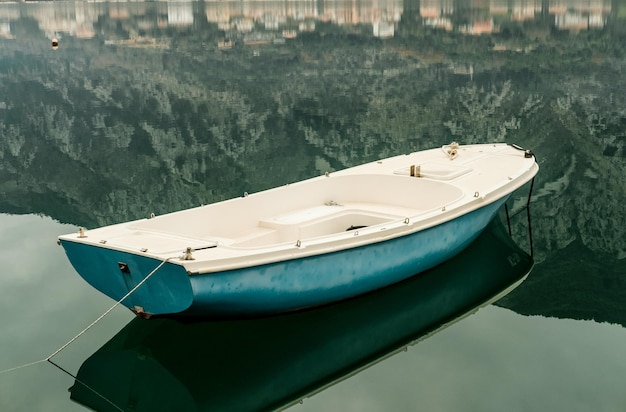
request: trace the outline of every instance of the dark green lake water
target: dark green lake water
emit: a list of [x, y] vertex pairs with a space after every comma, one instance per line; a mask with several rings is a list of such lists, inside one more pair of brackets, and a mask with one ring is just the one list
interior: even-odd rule
[[[47, 358], [114, 304], [79, 279], [55, 241], [60, 234], [218, 201], [380, 158], [450, 143], [511, 142], [533, 150], [540, 165], [531, 203], [535, 267], [526, 281], [512, 293], [448, 328], [290, 408], [303, 411], [498, 411], [503, 410], [626, 411], [623, 378], [626, 374], [626, 137], [626, 1], [561, 0], [475, 1], [338, 1], [0, 3], [0, 252], [3, 264], [0, 279], [0, 371]], [[0, 375], [0, 411], [85, 411], [68, 393], [82, 364], [135, 317], [118, 307], [53, 359], [70, 374], [44, 362]], [[146, 410], [133, 390], [137, 376], [120, 366], [120, 381], [128, 380], [129, 397], [120, 410]], [[528, 251], [525, 213], [514, 218], [513, 238]], [[527, 198], [522, 193], [509, 203], [515, 212]]]

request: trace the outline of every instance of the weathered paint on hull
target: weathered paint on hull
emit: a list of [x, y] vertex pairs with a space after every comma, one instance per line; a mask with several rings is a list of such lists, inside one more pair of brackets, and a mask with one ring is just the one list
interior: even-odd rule
[[[95, 288], [116, 301], [120, 300], [158, 266], [161, 261], [134, 254], [72, 242], [60, 240], [71, 263], [80, 276]], [[193, 301], [193, 295], [188, 273], [181, 266], [172, 264], [165, 264], [152, 276], [125, 300], [121, 303], [134, 311], [136, 305], [147, 313], [156, 314], [178, 313], [187, 309]], [[128, 273], [123, 273], [118, 266], [118, 262], [122, 262], [128, 265]]]
[[275, 313], [320, 305], [359, 295], [397, 282], [435, 266], [459, 253], [475, 239], [493, 218], [505, 200], [502, 199], [466, 215], [429, 229], [410, 235], [361, 247], [311, 257], [225, 272], [190, 277], [195, 299], [188, 313], [199, 314], [242, 315], [246, 316]]
[[[170, 314], [183, 312], [190, 315], [255, 316], [288, 311], [325, 304], [359, 295], [397, 282], [438, 265], [466, 248], [481, 232], [493, 218], [507, 198], [502, 198], [477, 210], [440, 225], [403, 237], [337, 252], [229, 271], [189, 276], [180, 265], [167, 263], [122, 303], [131, 309], [138, 307], [150, 314]], [[159, 265], [160, 261], [132, 254], [69, 242], [63, 242], [68, 257], [79, 274], [94, 287], [115, 300], [119, 300]], [[122, 274], [117, 265], [118, 260], [129, 265], [130, 274]]]

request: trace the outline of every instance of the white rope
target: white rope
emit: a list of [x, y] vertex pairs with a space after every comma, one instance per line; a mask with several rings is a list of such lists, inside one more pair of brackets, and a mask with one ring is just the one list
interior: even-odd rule
[[451, 161], [452, 160], [457, 157], [458, 153], [459, 145], [457, 142], [453, 142], [449, 144], [442, 146], [442, 149]]
[[24, 364], [19, 366], [13, 367], [0, 371], [0, 374], [2, 374], [14, 371], [31, 366], [41, 363], [46, 362], [46, 359], [42, 359], [40, 360]]
[[119, 411], [124, 412], [124, 410], [118, 406], [112, 401], [91, 387], [81, 380], [76, 376], [65, 369], [51, 360], [49, 358], [48, 362], [61, 371], [73, 378], [78, 384], [83, 385], [87, 389], [108, 403], [113, 407]]
[[133, 293], [143, 284], [166, 263], [174, 257], [171, 257], [164, 260], [151, 272], [141, 281], [123, 297], [119, 300], [110, 308], [101, 315], [89, 325], [74, 337], [46, 358], [44, 360], [48, 361], [66, 348], [106, 316]]
[[37, 361], [14, 367], [0, 371], [0, 374], [8, 373], [14, 371], [41, 363], [47, 362], [51, 364], [55, 367], [71, 377], [77, 382], [82, 385], [89, 390], [108, 403], [113, 407], [119, 411], [124, 412], [124, 410], [118, 406], [113, 402], [97, 391], [79, 379], [73, 374], [51, 360], [49, 359], [42, 359]]
[[58, 365], [51, 361], [51, 359], [69, 346], [80, 337], [106, 316], [140, 287], [142, 285], [152, 276], [166, 263], [175, 257], [169, 257], [163, 261], [124, 296], [95, 320], [75, 336], [66, 343], [60, 347], [47, 357], [39, 360], [3, 370], [0, 371], [0, 374], [2, 374], [14, 371], [41, 363], [48, 362], [62, 370]]

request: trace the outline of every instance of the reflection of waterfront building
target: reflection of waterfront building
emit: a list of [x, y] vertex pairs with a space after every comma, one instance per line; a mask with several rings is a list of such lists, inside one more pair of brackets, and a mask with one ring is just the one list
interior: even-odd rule
[[452, 16], [454, 12], [453, 0], [422, 0], [420, 4], [419, 14], [422, 19], [425, 26], [434, 28], [443, 29], [447, 31], [452, 31], [454, 27], [450, 16]]
[[517, 1], [513, 2], [512, 9], [512, 19], [520, 21], [526, 20], [530, 20], [534, 19], [536, 15], [540, 14], [542, 11], [542, 0], [531, 0], [529, 1]]
[[176, 26], [187, 26], [192, 25], [194, 20], [192, 3], [183, 2], [167, 2], [167, 8], [168, 24]]
[[555, 15], [555, 24], [557, 28], [565, 30], [586, 30], [592, 28], [600, 28], [604, 26], [606, 20], [600, 15], [588, 15], [569, 13]]
[[550, 3], [549, 9], [549, 13], [555, 16], [555, 26], [560, 29], [567, 30], [587, 30], [593, 28], [600, 28], [604, 26], [606, 21], [606, 16], [612, 12], [612, 5], [610, 0], [558, 0]]
[[12, 38], [11, 28], [9, 23], [7, 22], [1, 22], [0, 25], [0, 38]]
[[549, 3], [549, 14], [564, 14], [570, 12], [576, 14], [607, 14], [611, 12], [612, 7], [611, 0], [551, 0]]
[[377, 37], [384, 38], [390, 38], [394, 36], [394, 32], [395, 28], [394, 25], [384, 21], [374, 22], [373, 29], [373, 35]]
[[459, 27], [459, 31], [463, 33], [474, 35], [479, 35], [484, 34], [493, 33], [498, 31], [498, 27], [494, 22], [492, 18], [488, 20], [477, 20], [470, 24]]
[[420, 4], [420, 16], [425, 19], [434, 19], [438, 18], [443, 15], [452, 15], [454, 11], [453, 0], [422, 0]]
[[489, 11], [492, 16], [499, 15], [510, 15], [511, 20], [520, 21], [533, 19], [538, 15], [542, 13], [543, 7], [543, 0], [491, 0], [489, 6]]

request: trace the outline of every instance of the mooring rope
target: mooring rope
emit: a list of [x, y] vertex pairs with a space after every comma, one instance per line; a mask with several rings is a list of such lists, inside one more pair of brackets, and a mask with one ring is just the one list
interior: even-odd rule
[[152, 276], [166, 263], [175, 257], [169, 257], [164, 260], [143, 279], [125, 295], [95, 320], [66, 343], [53, 352], [52, 354], [42, 359], [6, 369], [0, 371], [0, 374], [11, 372], [41, 363], [48, 362], [76, 379], [73, 375], [59, 366], [55, 363], [51, 361], [52, 358], [64, 350], [79, 338], [100, 321], [131, 295]]
[[0, 370], [0, 374], [2, 374], [14, 371], [45, 362], [47, 361], [46, 359], [42, 359], [36, 361], [13, 367], [8, 368], [1, 371]]
[[525, 207], [520, 208], [516, 212], [511, 215], [508, 208], [508, 206], [505, 202], [505, 211], [508, 229], [509, 236], [512, 236], [511, 219], [519, 214], [525, 210], [526, 214], [528, 227], [529, 245], [529, 253], [531, 257], [534, 257], [533, 242], [531, 219], [530, 206], [534, 184], [535, 178], [533, 177], [530, 184], [529, 192], [527, 198]]
[[48, 361], [66, 348], [106, 316], [140, 287], [142, 285], [155, 273], [166, 263], [173, 257], [171, 257], [164, 260], [151, 272], [123, 297], [119, 300], [111, 307], [101, 315], [89, 325], [66, 343], [46, 358], [45, 360]]
[[55, 367], [71, 377], [78, 383], [86, 388], [108, 403], [113, 407], [119, 411], [124, 412], [124, 410], [113, 402], [97, 391], [92, 388], [88, 385], [80, 380], [74, 375], [56, 363], [49, 359], [47, 361]]

